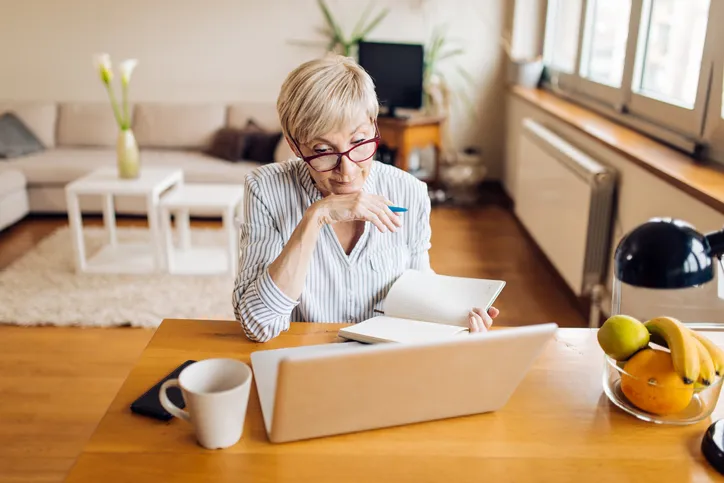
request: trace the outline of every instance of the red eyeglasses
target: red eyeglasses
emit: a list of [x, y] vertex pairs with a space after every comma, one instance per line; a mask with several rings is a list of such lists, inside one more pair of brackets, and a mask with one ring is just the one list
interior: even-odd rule
[[376, 122], [375, 125], [375, 137], [357, 144], [345, 152], [339, 153], [335, 152], [329, 153], [324, 153], [311, 156], [307, 156], [301, 155], [301, 150], [295, 139], [292, 140], [302, 159], [313, 168], [316, 172], [325, 172], [333, 170], [337, 168], [341, 162], [343, 156], [347, 156], [347, 158], [356, 163], [367, 161], [374, 156], [379, 146], [381, 139]]

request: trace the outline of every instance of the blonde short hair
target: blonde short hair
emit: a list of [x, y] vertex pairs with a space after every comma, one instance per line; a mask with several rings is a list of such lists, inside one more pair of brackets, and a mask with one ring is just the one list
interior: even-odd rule
[[323, 58], [308, 61], [300, 65], [290, 73], [283, 84], [277, 102], [277, 109], [284, 135], [301, 145], [307, 143], [315, 138], [349, 123], [363, 110], [371, 120], [376, 119], [379, 111], [379, 106], [373, 81], [367, 72], [352, 59], [339, 55], [328, 55]]

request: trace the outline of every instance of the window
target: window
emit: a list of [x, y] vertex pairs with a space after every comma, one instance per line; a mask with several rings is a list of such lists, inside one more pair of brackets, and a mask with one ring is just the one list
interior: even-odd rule
[[716, 27], [724, 23], [724, 1], [704, 0], [549, 0], [546, 29], [544, 62], [551, 73], [551, 78], [565, 94], [648, 134], [693, 153], [702, 145], [721, 143], [722, 161], [724, 163], [724, 140], [718, 141], [724, 133], [724, 105], [722, 101], [724, 89], [724, 30]]
[[565, 73], [573, 73], [575, 69], [582, 4], [583, 0], [550, 0], [548, 17], [551, 27], [547, 29], [546, 50], [546, 63], [553, 68]]
[[[709, 0], [655, 0], [652, 4], [649, 15], [648, 29], [645, 34], [645, 43], [640, 47], [642, 60], [641, 76], [635, 84], [635, 90], [641, 94], [690, 109], [694, 108], [695, 104], [705, 40], [709, 6]], [[647, 21], [644, 14], [642, 22]]]
[[586, 37], [584, 43], [581, 73], [583, 77], [602, 84], [617, 87], [621, 85], [629, 31], [628, 24], [631, 6], [631, 0], [597, 0], [589, 2], [589, 11], [587, 17]]

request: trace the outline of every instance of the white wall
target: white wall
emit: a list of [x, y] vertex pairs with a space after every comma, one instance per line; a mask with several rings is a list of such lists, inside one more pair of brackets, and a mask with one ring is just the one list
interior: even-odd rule
[[[716, 211], [609, 149], [605, 148], [582, 132], [512, 94], [507, 94], [507, 145], [504, 184], [507, 191], [514, 199], [517, 174], [517, 140], [520, 133], [522, 120], [528, 116], [542, 124], [600, 162], [616, 170], [619, 179], [618, 190], [618, 209], [609, 259], [613, 260], [615, 247], [624, 235], [639, 225], [655, 217], [671, 217], [685, 220], [704, 233], [721, 229], [724, 224], [724, 214]], [[622, 310], [636, 316], [669, 315], [690, 322], [711, 322], [724, 324], [724, 301], [718, 297], [716, 280], [712, 283], [691, 289], [662, 292], [652, 291], [629, 290], [624, 294]], [[610, 266], [607, 286], [610, 291], [612, 279]], [[611, 301], [607, 301], [605, 309], [609, 308]]]
[[[105, 100], [105, 94], [93, 71], [91, 59], [95, 52], [107, 51], [115, 60], [133, 56], [140, 61], [132, 83], [132, 100], [217, 101], [242, 100], [274, 101], [285, 75], [299, 63], [324, 53], [323, 47], [295, 45], [291, 40], [321, 40], [316, 30], [324, 24], [316, 0], [0, 0], [0, 98], [11, 100]], [[376, 0], [377, 9], [390, 6], [391, 12], [370, 38], [378, 40], [425, 42], [433, 25], [446, 23], [469, 51], [461, 60], [476, 80], [474, 98], [478, 119], [469, 119], [464, 111], [456, 113], [450, 121], [455, 143], [460, 147], [470, 144], [481, 146], [494, 177], [502, 167], [503, 57], [498, 43], [511, 3], [501, 0]], [[328, 0], [329, 4], [348, 33], [368, 3], [351, 0]]]

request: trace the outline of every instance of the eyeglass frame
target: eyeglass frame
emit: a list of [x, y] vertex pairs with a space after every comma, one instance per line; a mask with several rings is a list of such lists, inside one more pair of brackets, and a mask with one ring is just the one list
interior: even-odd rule
[[[356, 164], [364, 162], [374, 157], [382, 140], [376, 120], [374, 123], [376, 135], [374, 137], [357, 144], [346, 151], [340, 153], [338, 152], [322, 153], [310, 156], [304, 156], [297, 142], [294, 138], [291, 138], [302, 160], [306, 162], [311, 168], [317, 172], [328, 172], [337, 168], [341, 163], [342, 157], [345, 156], [351, 161]], [[360, 146], [373, 142], [376, 144], [375, 149], [369, 157], [360, 161], [355, 161], [349, 157], [349, 153]], [[312, 160], [326, 156], [333, 156], [337, 155], [337, 162], [332, 168], [324, 170], [317, 170], [311, 163]]]

